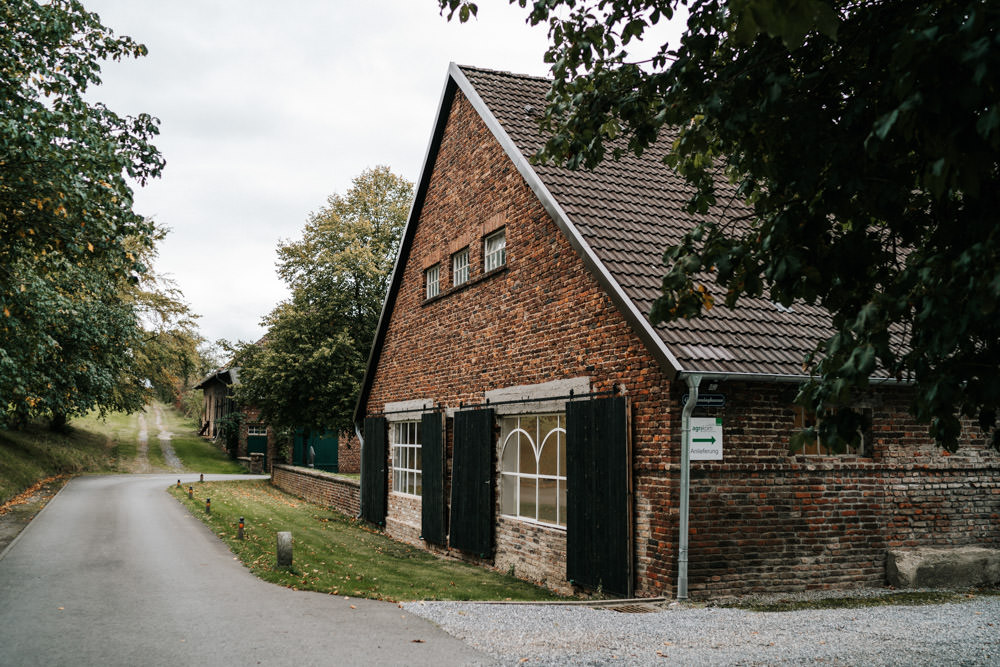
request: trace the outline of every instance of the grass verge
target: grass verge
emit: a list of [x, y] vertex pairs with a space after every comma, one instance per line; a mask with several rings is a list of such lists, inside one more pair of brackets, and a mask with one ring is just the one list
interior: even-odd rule
[[[545, 600], [560, 599], [554, 593], [515, 578], [465, 563], [441, 558], [423, 550], [398, 542], [334, 510], [307, 502], [281, 492], [264, 480], [195, 484], [193, 501], [188, 499], [186, 488], [171, 487], [170, 492], [226, 542], [238, 558], [259, 578], [295, 589], [394, 601], [427, 600]], [[294, 556], [292, 568], [278, 568], [276, 562], [276, 536], [278, 531], [292, 531]], [[237, 527], [240, 516], [245, 518], [245, 540], [237, 540]], [[206, 497], [211, 499], [211, 515], [205, 513]]]
[[117, 469], [117, 451], [103, 434], [75, 428], [64, 434], [51, 432], [44, 425], [30, 425], [18, 431], [0, 431], [0, 505], [20, 494], [42, 480], [53, 476], [75, 474], [83, 472], [111, 472]]
[[817, 609], [841, 609], [892, 606], [915, 606], [959, 602], [963, 602], [981, 595], [986, 596], [1000, 596], [1000, 591], [988, 589], [968, 592], [948, 591], [901, 591], [871, 596], [842, 596], [804, 600], [800, 599], [783, 599], [763, 601], [750, 600], [719, 604], [714, 606], [729, 608], [734, 608], [762, 612], [786, 612]]

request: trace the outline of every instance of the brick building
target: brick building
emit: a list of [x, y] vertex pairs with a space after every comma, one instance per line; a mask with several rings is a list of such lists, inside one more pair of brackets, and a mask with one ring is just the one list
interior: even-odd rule
[[[976, 428], [966, 428], [958, 455], [945, 456], [907, 414], [907, 388], [886, 382], [860, 402], [874, 424], [858, 449], [833, 456], [820, 443], [791, 452], [789, 438], [809, 418], [792, 405], [804, 353], [828, 331], [824, 312], [802, 304], [786, 310], [764, 299], [742, 301], [738, 311], [716, 306], [699, 319], [654, 326], [647, 320], [663, 272], [662, 251], [697, 220], [684, 209], [691, 190], [650, 151], [641, 158], [629, 155], [589, 172], [528, 163], [541, 143], [536, 121], [548, 84], [545, 80], [451, 65], [355, 416], [363, 434], [361, 512], [393, 536], [569, 591], [576, 585], [618, 594], [671, 595], [688, 586], [692, 596], [881, 585], [887, 549], [909, 546], [999, 545], [1000, 461]], [[689, 548], [680, 547], [681, 457], [685, 405], [693, 427], [705, 429], [707, 449], [692, 437], [697, 459], [690, 463]]]
[[218, 422], [238, 410], [231, 394], [231, 387], [238, 382], [239, 368], [220, 368], [210, 372], [193, 388], [203, 390], [204, 412], [203, 419], [199, 433], [209, 438], [214, 438], [218, 431]]

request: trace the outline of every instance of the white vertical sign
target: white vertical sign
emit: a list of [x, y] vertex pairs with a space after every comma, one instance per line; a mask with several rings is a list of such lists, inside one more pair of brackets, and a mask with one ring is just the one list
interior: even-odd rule
[[723, 455], [722, 443], [723, 437], [722, 418], [690, 418], [690, 460], [723, 460]]

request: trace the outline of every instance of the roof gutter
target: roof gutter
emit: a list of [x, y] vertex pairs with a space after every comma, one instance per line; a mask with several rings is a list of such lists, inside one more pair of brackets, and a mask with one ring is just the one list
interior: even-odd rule
[[[677, 376], [678, 380], [688, 378], [695, 375], [707, 380], [715, 382], [739, 381], [799, 384], [807, 381], [815, 376], [794, 374], [768, 374], [710, 371], [680, 370]], [[895, 379], [890, 377], [883, 377], [879, 378], [871, 378], [870, 383], [874, 385], [898, 385], [903, 386], [912, 384], [912, 381]]]

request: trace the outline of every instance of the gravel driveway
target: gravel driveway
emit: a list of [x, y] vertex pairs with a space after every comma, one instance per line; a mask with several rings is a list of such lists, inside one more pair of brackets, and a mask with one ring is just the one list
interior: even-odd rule
[[977, 596], [965, 602], [919, 606], [897, 606], [768, 613], [688, 605], [669, 605], [657, 612], [638, 614], [575, 606], [469, 604], [449, 602], [406, 603], [404, 609], [438, 623], [444, 630], [498, 659], [501, 664], [746, 665], [1000, 665], [1000, 596]]

